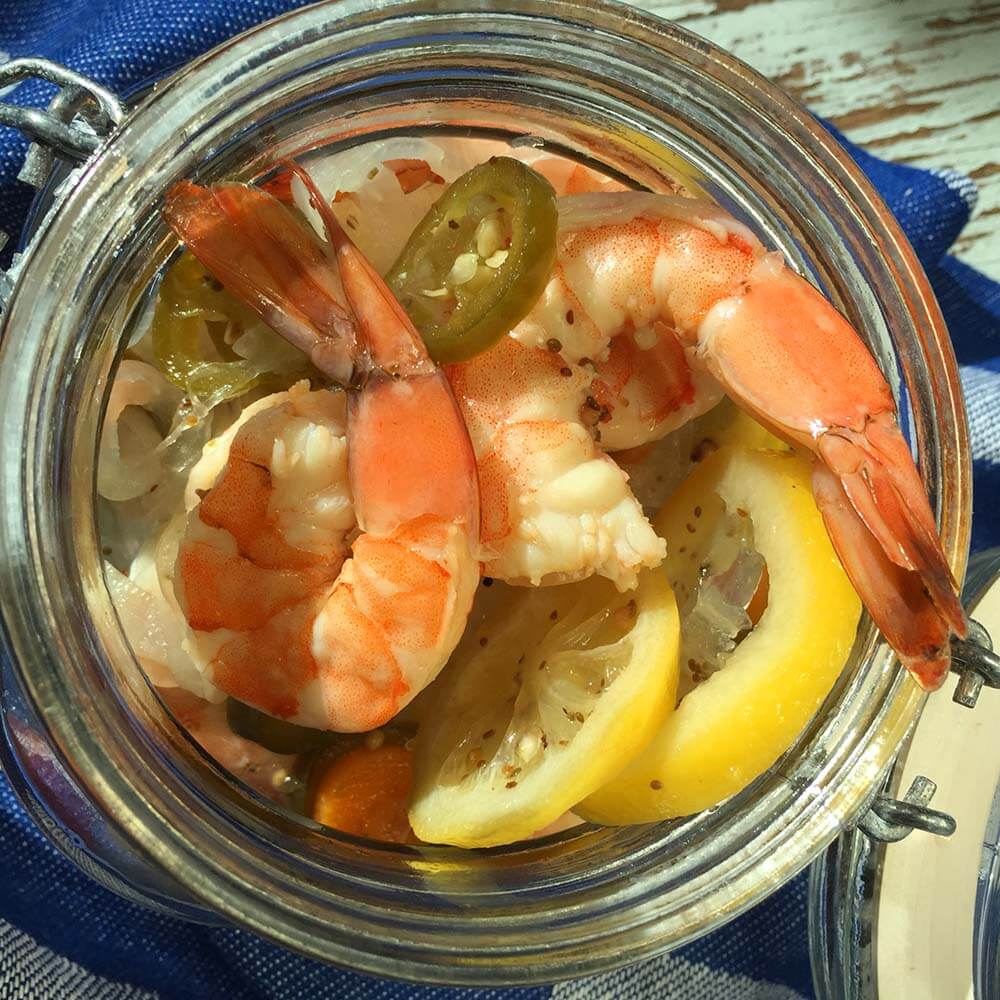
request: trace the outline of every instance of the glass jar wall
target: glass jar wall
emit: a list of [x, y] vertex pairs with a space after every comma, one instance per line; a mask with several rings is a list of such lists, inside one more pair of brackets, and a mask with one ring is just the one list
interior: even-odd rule
[[[246, 34], [193, 63], [149, 94], [79, 177], [32, 247], [5, 319], [0, 385], [6, 415], [0, 436], [1, 541], [7, 554], [0, 589], [9, 656], [5, 680], [6, 758], [65, 847], [79, 846], [84, 813], [96, 834], [86, 851], [115, 886], [188, 913], [215, 913], [305, 953], [365, 971], [431, 982], [526, 983], [605, 970], [674, 947], [749, 907], [803, 867], [862, 810], [922, 701], [866, 620], [842, 680], [808, 730], [779, 764], [740, 795], [702, 816], [669, 825], [615, 829], [580, 828], [531, 844], [484, 851], [387, 847], [340, 836], [269, 806], [226, 777], [186, 739], [137, 672], [102, 580], [94, 511], [95, 444], [105, 394], [131, 313], [172, 245], [158, 213], [163, 193], [175, 180], [259, 177], [282, 158], [398, 134], [435, 133], [539, 138], [551, 147], [651, 190], [666, 190], [678, 170], [761, 234], [821, 286], [863, 333], [906, 405], [921, 466], [939, 515], [945, 550], [960, 575], [968, 544], [970, 496], [968, 445], [954, 358], [926, 279], [894, 221], [857, 169], [814, 119], [743, 65], [693, 35], [620, 5], [504, 0], [485, 12], [458, 0], [370, 4], [347, 0], [303, 9]], [[42, 746], [68, 779], [62, 786], [34, 773], [18, 725]], [[86, 808], [64, 809], [67, 783]]]

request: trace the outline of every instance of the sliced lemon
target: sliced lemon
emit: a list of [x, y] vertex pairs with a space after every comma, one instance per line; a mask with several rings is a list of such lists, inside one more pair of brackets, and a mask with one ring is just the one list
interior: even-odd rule
[[622, 772], [574, 810], [584, 818], [608, 824], [647, 822], [696, 813], [736, 793], [767, 769], [787, 750], [825, 698], [843, 667], [855, 636], [861, 606], [834, 552], [812, 497], [808, 464], [793, 454], [731, 448], [715, 452], [698, 466], [656, 518], [657, 531], [668, 540], [667, 572], [683, 609], [697, 580], [713, 570], [703, 562], [708, 552], [718, 550], [718, 533], [732, 531], [732, 517], [748, 517], [752, 523], [753, 546], [764, 558], [768, 573], [767, 605], [753, 631], [732, 652], [721, 668], [689, 691], [646, 748]]
[[540, 831], [623, 768], [652, 737], [675, 702], [678, 671], [679, 623], [675, 599], [662, 571], [646, 571], [634, 591], [620, 594], [604, 579], [538, 589], [492, 587], [490, 613], [467, 633], [433, 689], [422, 716], [434, 724], [421, 727], [414, 750], [415, 782], [409, 817], [416, 836], [427, 842], [479, 847], [511, 843]]

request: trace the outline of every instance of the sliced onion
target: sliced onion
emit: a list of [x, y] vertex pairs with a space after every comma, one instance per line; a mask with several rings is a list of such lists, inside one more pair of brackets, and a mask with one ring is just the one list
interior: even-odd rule
[[[178, 523], [183, 527], [183, 517], [175, 518], [156, 542], [145, 546], [134, 560], [127, 577], [107, 561], [104, 568], [107, 585], [127, 639], [150, 680], [159, 687], [181, 687], [208, 701], [219, 702], [225, 697], [198, 669], [186, 649], [189, 629], [173, 595], [172, 576], [179, 538]], [[170, 564], [169, 572], [161, 571], [165, 562]]]
[[[332, 203], [335, 215], [380, 273], [385, 274], [395, 261], [412, 232], [449, 183], [473, 166], [495, 155], [510, 154], [506, 144], [491, 140], [448, 138], [399, 137], [377, 142], [365, 143], [309, 163], [308, 169], [322, 194]], [[398, 164], [403, 161], [421, 161], [427, 165], [427, 171], [410, 171], [412, 176], [428, 178], [426, 182], [406, 192], [398, 177]], [[310, 204], [303, 183], [296, 177], [291, 184], [296, 206], [308, 217], [319, 233], [323, 231], [319, 216]], [[446, 183], [434, 182], [436, 176]]]
[[180, 393], [153, 367], [140, 361], [125, 360], [119, 366], [110, 394], [99, 447], [97, 479], [98, 492], [107, 499], [115, 501], [130, 500], [149, 492], [162, 478], [163, 468], [157, 447], [163, 439], [153, 415], [173, 414], [180, 400]]

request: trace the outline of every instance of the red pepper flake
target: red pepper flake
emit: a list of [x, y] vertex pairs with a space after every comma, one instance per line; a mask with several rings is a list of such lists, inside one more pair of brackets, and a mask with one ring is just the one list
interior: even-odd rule
[[403, 193], [408, 194], [428, 183], [445, 184], [444, 179], [433, 171], [425, 160], [404, 158], [385, 161], [384, 166], [393, 171]]

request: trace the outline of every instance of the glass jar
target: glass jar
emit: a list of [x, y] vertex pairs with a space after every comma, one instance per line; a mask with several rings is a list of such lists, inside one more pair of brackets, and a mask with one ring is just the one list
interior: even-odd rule
[[745, 221], [817, 283], [862, 331], [900, 398], [953, 570], [964, 573], [970, 526], [970, 469], [966, 426], [954, 356], [930, 287], [900, 229], [858, 169], [814, 118], [740, 62], [688, 32], [622, 5], [558, 0], [504, 0], [484, 6], [464, 0], [343, 0], [309, 7], [259, 27], [192, 63], [148, 94], [73, 181], [59, 208], [45, 219], [20, 272], [5, 319], [0, 385], [4, 408], [0, 455], [2, 573], [0, 591], [8, 657], [4, 660], [5, 766], [53, 837], [110, 885], [185, 914], [225, 918], [306, 954], [372, 973], [428, 982], [516, 984], [589, 974], [648, 957], [695, 937], [753, 905], [801, 869], [864, 810], [924, 699], [865, 618], [843, 679], [795, 746], [752, 787], [713, 810], [681, 822], [617, 829], [583, 827], [533, 843], [482, 851], [384, 846], [341, 836], [269, 806], [223, 774], [178, 729], [136, 669], [103, 583], [94, 496], [95, 445], [105, 396], [128, 317], [172, 244], [158, 212], [163, 194], [175, 180], [258, 177], [283, 157], [405, 132], [541, 138], [550, 147], [653, 190], [665, 190], [680, 160], [701, 189]]

